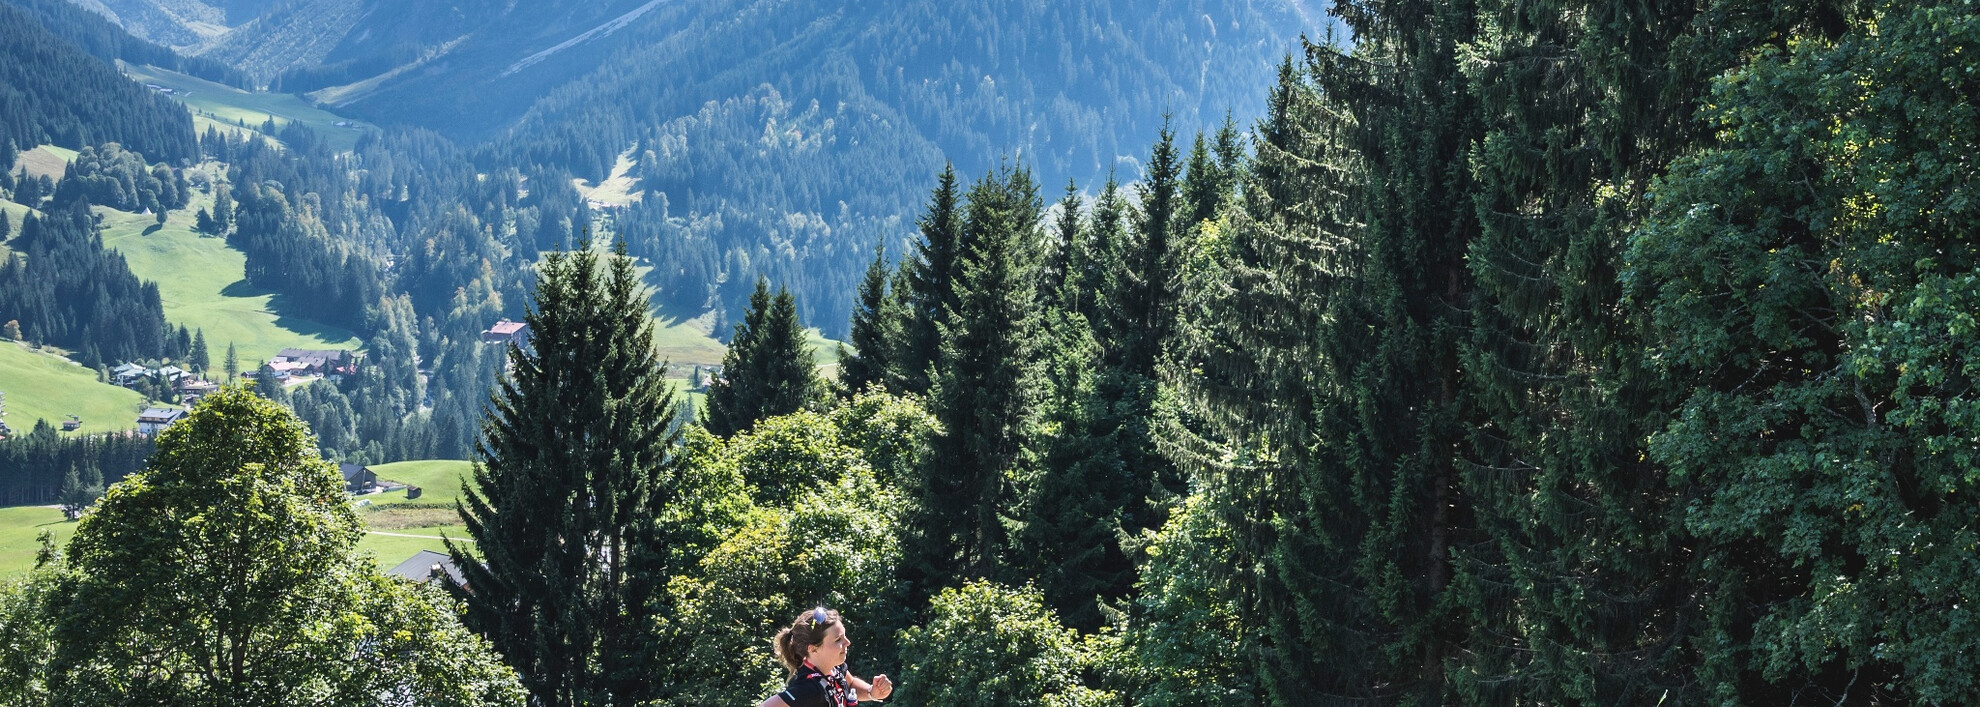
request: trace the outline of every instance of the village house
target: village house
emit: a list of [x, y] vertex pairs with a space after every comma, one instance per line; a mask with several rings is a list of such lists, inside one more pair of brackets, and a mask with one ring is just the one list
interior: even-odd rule
[[334, 378], [355, 373], [357, 357], [352, 352], [337, 350], [314, 350], [286, 348], [280, 351], [270, 363], [281, 362], [298, 365], [287, 370], [293, 372], [299, 370], [304, 374], [330, 376]]
[[526, 323], [502, 319], [481, 333], [481, 340], [485, 343], [513, 343], [520, 346], [527, 342], [528, 330]]
[[266, 363], [260, 368], [270, 373], [279, 381], [287, 381], [298, 375], [305, 375], [309, 373], [309, 366], [304, 363], [288, 361], [279, 358]]
[[348, 491], [353, 494], [363, 494], [370, 493], [377, 489], [377, 476], [369, 467], [359, 464], [343, 463], [338, 465]]
[[140, 379], [152, 376], [154, 371], [143, 366], [133, 363], [126, 363], [113, 368], [110, 373], [112, 380], [116, 385], [128, 387]]
[[83, 425], [82, 420], [77, 416], [73, 415], [69, 415], [61, 424], [62, 431], [78, 431]]
[[169, 408], [151, 407], [143, 411], [137, 419], [138, 431], [140, 435], [153, 436], [186, 416], [186, 412], [182, 410]]
[[194, 377], [187, 377], [179, 380], [176, 389], [180, 394], [182, 402], [189, 406], [218, 390], [219, 384]]

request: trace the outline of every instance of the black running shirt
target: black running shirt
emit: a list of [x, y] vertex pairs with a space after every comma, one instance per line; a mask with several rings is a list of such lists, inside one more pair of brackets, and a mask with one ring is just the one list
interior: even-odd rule
[[846, 666], [842, 664], [833, 669], [829, 675], [821, 673], [807, 662], [801, 666], [796, 674], [787, 683], [786, 689], [778, 695], [790, 707], [854, 707], [858, 702], [855, 690], [848, 679]]

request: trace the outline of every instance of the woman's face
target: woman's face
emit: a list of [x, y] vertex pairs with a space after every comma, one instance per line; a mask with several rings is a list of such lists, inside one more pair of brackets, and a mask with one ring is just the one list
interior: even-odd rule
[[844, 624], [835, 624], [829, 628], [824, 640], [820, 644], [807, 647], [808, 658], [813, 666], [821, 671], [828, 672], [846, 662], [849, 649], [851, 644], [845, 633]]

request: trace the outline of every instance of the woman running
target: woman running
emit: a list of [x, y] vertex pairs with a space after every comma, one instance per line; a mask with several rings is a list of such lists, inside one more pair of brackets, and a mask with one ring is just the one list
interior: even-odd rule
[[784, 691], [763, 701], [758, 707], [853, 707], [857, 702], [882, 700], [891, 695], [893, 685], [887, 675], [876, 675], [871, 683], [850, 674], [845, 663], [851, 645], [838, 612], [819, 607], [799, 616], [790, 627], [780, 631], [774, 641], [776, 657], [792, 672]]

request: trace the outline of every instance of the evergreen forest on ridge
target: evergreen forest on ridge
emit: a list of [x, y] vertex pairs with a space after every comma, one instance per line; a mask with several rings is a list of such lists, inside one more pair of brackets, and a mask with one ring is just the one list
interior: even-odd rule
[[770, 648], [779, 631], [837, 611], [861, 695], [910, 706], [1963, 705], [1980, 695], [1980, 5], [1973, 0], [1658, 0], [1640, 3], [1485, 0], [1042, 2], [158, 0], [0, 0], [0, 705], [779, 705], [791, 671]]

